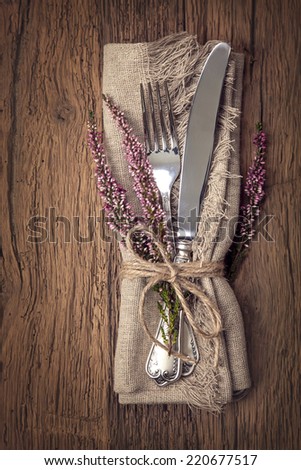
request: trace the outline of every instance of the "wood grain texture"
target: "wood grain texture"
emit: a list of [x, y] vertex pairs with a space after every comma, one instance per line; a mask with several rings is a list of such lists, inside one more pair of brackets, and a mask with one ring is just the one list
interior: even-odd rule
[[[1, 430], [2, 449], [300, 449], [300, 183], [300, 136], [298, 132], [300, 93], [299, 79], [300, 65], [298, 27], [300, 23], [299, 2], [274, 0], [169, 0], [91, 0], [1, 1], [1, 130], [2, 152], [1, 178], [2, 200], [2, 337]], [[253, 155], [251, 140], [255, 122], [262, 119], [269, 138], [267, 197], [264, 212], [275, 216], [267, 227], [274, 241], [268, 242], [261, 237], [254, 243], [235, 283], [235, 290], [244, 314], [253, 387], [246, 399], [228, 407], [222, 416], [217, 417], [182, 406], [120, 406], [113, 390], [112, 366], [118, 323], [119, 301], [117, 275], [120, 261], [116, 244], [105, 227], [95, 187], [93, 163], [85, 145], [87, 112], [92, 108], [101, 116], [101, 78], [103, 45], [108, 42], [139, 41], [154, 40], [167, 34], [184, 30], [197, 35], [202, 43], [210, 39], [224, 39], [246, 56], [242, 121], [242, 173], [246, 172]]]

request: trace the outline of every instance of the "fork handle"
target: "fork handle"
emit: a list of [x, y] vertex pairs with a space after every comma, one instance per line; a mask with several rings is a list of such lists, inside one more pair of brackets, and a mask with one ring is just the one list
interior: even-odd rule
[[173, 247], [173, 251], [175, 251], [176, 247], [176, 243], [175, 234], [173, 227], [172, 215], [171, 210], [170, 195], [169, 191], [164, 193], [162, 191], [161, 195], [162, 201], [162, 206], [164, 211], [166, 215], [166, 220], [167, 226], [169, 230]]
[[[181, 359], [174, 357], [154, 343], [153, 342], [146, 364], [146, 372], [160, 387], [165, 386], [179, 380], [182, 374], [182, 363]], [[170, 192], [161, 192], [162, 207], [166, 215], [166, 222], [168, 230], [168, 234], [170, 235], [173, 249], [174, 253], [176, 248], [175, 238], [175, 234], [173, 229], [170, 199]], [[181, 352], [181, 348], [182, 328], [184, 323], [182, 310], [179, 315], [178, 336], [174, 349], [178, 352]], [[164, 343], [161, 332], [166, 326], [165, 322], [162, 318], [159, 323], [156, 335], [157, 340]], [[168, 317], [168, 309], [164, 304], [163, 308], [166, 310], [166, 314]]]
[[[146, 364], [146, 372], [160, 387], [165, 386], [178, 380], [182, 374], [182, 361], [178, 358], [170, 354], [168, 352], [153, 342]], [[173, 349], [179, 353], [181, 350], [181, 329], [183, 322], [181, 318], [182, 314], [180, 312], [178, 335], [178, 337]], [[158, 326], [156, 337], [157, 340], [164, 344], [162, 333], [162, 328], [165, 332], [167, 326], [162, 317]], [[168, 316], [168, 311], [165, 305], [163, 306]]]
[[[146, 373], [160, 386], [165, 386], [178, 380], [182, 374], [182, 363], [181, 359], [174, 357], [154, 343], [153, 344], [146, 362]], [[173, 229], [170, 199], [170, 192], [165, 192], [161, 191], [162, 208], [166, 215], [166, 222], [168, 230], [168, 234], [171, 238], [172, 245], [174, 254], [176, 249], [175, 234]], [[181, 352], [182, 328], [184, 325], [183, 316], [183, 312], [181, 311], [179, 316], [178, 335], [174, 348], [177, 352]], [[166, 324], [162, 317], [157, 328], [156, 339], [163, 343], [164, 343], [161, 331], [162, 329], [166, 328]], [[165, 310], [167, 317], [168, 315], [168, 310], [166, 306], [162, 306]]]
[[[191, 326], [186, 319], [184, 312], [183, 311], [182, 319], [183, 323], [182, 327], [183, 335], [182, 345], [184, 353], [195, 359], [195, 363], [184, 362], [182, 366], [182, 376], [189, 376], [193, 371], [197, 362], [199, 361], [199, 353], [196, 341], [193, 330]], [[176, 247], [176, 255], [174, 259], [174, 263], [185, 263], [191, 261], [192, 247], [192, 240], [177, 240]]]

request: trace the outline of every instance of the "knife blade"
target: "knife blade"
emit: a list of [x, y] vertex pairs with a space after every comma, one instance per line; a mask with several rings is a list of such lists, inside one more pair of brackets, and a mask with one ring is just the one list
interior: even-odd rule
[[189, 261], [188, 252], [190, 251], [191, 243], [196, 234], [197, 228], [197, 221], [200, 210], [200, 206], [205, 194], [212, 156], [216, 123], [219, 104], [231, 48], [228, 44], [221, 42], [213, 48], [206, 61], [200, 76], [192, 104], [187, 127], [180, 181], [178, 212], [178, 252], [177, 259], [182, 262]]

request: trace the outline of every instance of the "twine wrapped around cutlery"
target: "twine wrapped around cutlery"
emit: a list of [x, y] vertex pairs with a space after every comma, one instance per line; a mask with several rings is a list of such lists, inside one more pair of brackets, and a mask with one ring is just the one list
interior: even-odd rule
[[[138, 226], [130, 230], [126, 238], [126, 247], [128, 251], [132, 256], [132, 260], [124, 263], [121, 269], [121, 278], [132, 279], [137, 279], [142, 278], [149, 279], [146, 285], [143, 289], [140, 298], [138, 316], [144, 329], [150, 340], [154, 342], [163, 349], [170, 351], [167, 347], [156, 339], [149, 329], [144, 317], [145, 313], [144, 305], [146, 296], [149, 290], [161, 281], [169, 282], [173, 287], [180, 301], [182, 307], [187, 319], [194, 330], [204, 338], [208, 339], [217, 338], [221, 332], [222, 324], [220, 314], [216, 306], [201, 288], [189, 279], [206, 277], [210, 278], [223, 276], [224, 272], [224, 266], [222, 262], [203, 263], [196, 261], [189, 263], [173, 263], [166, 255], [166, 251], [164, 245], [156, 239], [153, 233], [145, 227]], [[135, 253], [132, 243], [132, 234], [140, 231], [148, 235], [160, 253], [164, 262], [153, 263], [145, 260]], [[184, 294], [185, 290], [195, 296], [201, 303], [203, 308], [207, 310], [212, 319], [210, 330], [206, 330], [199, 325], [195, 320]], [[172, 355], [181, 359], [187, 362], [195, 362], [194, 358], [185, 355], [171, 350]], [[217, 342], [214, 365], [217, 365], [219, 347], [219, 342]]]
[[[241, 54], [231, 53], [219, 110], [212, 165], [207, 190], [199, 220], [197, 236], [193, 243], [193, 263], [175, 268], [173, 264], [154, 267], [156, 275], [145, 271], [150, 267], [145, 265], [133, 255], [129, 239], [126, 246], [119, 245], [123, 259], [120, 310], [114, 370], [114, 389], [118, 394], [120, 403], [181, 403], [191, 405], [214, 412], [220, 412], [224, 405], [250, 387], [244, 330], [241, 312], [233, 291], [222, 274], [221, 262], [228, 250], [233, 238], [240, 197], [239, 156], [239, 146], [243, 59]], [[217, 41], [211, 41], [203, 46], [198, 44], [196, 38], [184, 33], [178, 33], [151, 43], [125, 44], [109, 44], [104, 47], [103, 91], [125, 114], [139, 140], [143, 142], [144, 137], [139, 87], [143, 84], [167, 81], [174, 113], [180, 153], [182, 157], [189, 112], [199, 75], [210, 51]], [[157, 305], [158, 295], [151, 287], [158, 278], [170, 281], [179, 288], [178, 294], [188, 286], [186, 275], [194, 280], [188, 290], [196, 289], [197, 294], [186, 312], [192, 321], [200, 355], [200, 359], [191, 375], [165, 387], [159, 387], [145, 374], [145, 364], [157, 327], [159, 316]], [[142, 209], [136, 197], [123, 153], [122, 138], [106, 107], [103, 112], [105, 150], [114, 176], [127, 191], [127, 197], [138, 216]], [[178, 188], [177, 182], [174, 187], [172, 205], [176, 215]], [[203, 305], [208, 301], [214, 308], [214, 315], [212, 309]], [[217, 271], [213, 277], [210, 269], [214, 267]], [[209, 337], [201, 333], [210, 332]]]

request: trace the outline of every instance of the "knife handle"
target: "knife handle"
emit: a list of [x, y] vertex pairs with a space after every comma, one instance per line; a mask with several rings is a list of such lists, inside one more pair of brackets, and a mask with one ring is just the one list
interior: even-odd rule
[[183, 263], [190, 262], [192, 259], [192, 240], [178, 240], [176, 244], [176, 255], [174, 259], [175, 264], [176, 263]]

